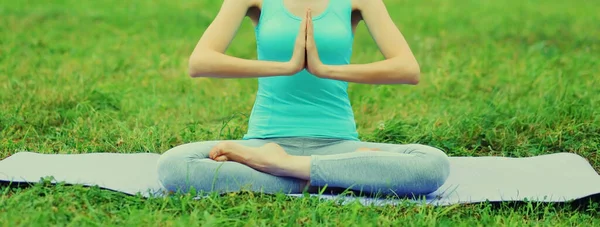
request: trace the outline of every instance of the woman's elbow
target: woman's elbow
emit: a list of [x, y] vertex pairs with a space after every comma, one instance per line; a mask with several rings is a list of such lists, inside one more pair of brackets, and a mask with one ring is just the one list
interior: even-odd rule
[[188, 63], [188, 75], [193, 78], [200, 77], [207, 77], [211, 76], [214, 72], [215, 68], [215, 60], [216, 56], [212, 52], [205, 50], [207, 51], [196, 51], [189, 56]]
[[204, 58], [195, 55], [191, 55], [188, 61], [188, 75], [193, 78], [200, 77], [202, 77], [206, 75], [208, 70], [207, 69], [206, 64], [207, 66], [207, 62], [202, 59]]
[[414, 85], [415, 85], [419, 84], [420, 80], [420, 70], [418, 66], [417, 68], [410, 71], [409, 74], [409, 84]]
[[419, 63], [414, 62], [416, 63], [411, 64], [403, 69], [401, 74], [403, 79], [406, 84], [415, 85], [417, 85], [420, 81], [420, 73], [421, 75]]

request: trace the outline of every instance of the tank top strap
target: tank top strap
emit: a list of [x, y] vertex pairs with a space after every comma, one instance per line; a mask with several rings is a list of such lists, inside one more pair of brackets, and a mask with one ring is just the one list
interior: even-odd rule
[[260, 12], [260, 21], [265, 21], [269, 20], [275, 16], [278, 12], [281, 12], [281, 3], [279, 3], [283, 0], [262, 0]]
[[339, 17], [344, 21], [349, 21], [351, 20], [352, 6], [352, 0], [328, 0], [332, 2], [330, 2], [329, 10], [335, 14]]

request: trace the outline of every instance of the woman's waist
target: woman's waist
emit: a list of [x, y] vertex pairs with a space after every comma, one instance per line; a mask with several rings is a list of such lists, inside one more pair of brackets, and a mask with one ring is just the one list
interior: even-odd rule
[[256, 102], [252, 110], [252, 115], [262, 118], [268, 118], [272, 120], [303, 121], [316, 121], [320, 120], [327, 121], [333, 121], [337, 120], [346, 121], [354, 121], [354, 114], [349, 100], [345, 99], [296, 99], [292, 98], [284, 99], [280, 97], [276, 98], [261, 98], [257, 97]]
[[323, 142], [334, 142], [342, 140], [358, 140], [358, 135], [354, 121], [320, 121], [316, 120], [310, 121], [266, 121], [256, 120], [254, 121], [250, 121], [247, 134], [244, 136], [246, 139], [255, 138], [267, 139], [268, 138], [272, 139], [276, 138], [281, 139], [290, 139], [299, 140], [297, 139], [323, 140]]

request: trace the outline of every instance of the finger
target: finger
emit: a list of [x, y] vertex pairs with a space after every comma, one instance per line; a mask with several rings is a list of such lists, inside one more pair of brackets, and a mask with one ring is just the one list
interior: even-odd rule
[[307, 9], [305, 13], [304, 22], [304, 37], [306, 41], [307, 34], [306, 32], [307, 32], [308, 21], [309, 9]]
[[306, 42], [306, 21], [303, 21], [301, 27], [299, 34], [297, 35], [296, 46], [297, 50], [305, 48]]
[[301, 28], [302, 30], [302, 37], [303, 35], [305, 39], [306, 36], [307, 28], [308, 21], [306, 17], [302, 22]]
[[309, 13], [307, 23], [307, 36], [312, 37], [313, 33], [313, 25], [312, 18], [310, 10], [309, 9]]
[[300, 34], [299, 32], [299, 35], [304, 35], [306, 33], [307, 25], [307, 21], [305, 20], [304, 19], [301, 23], [299, 30]]
[[305, 19], [308, 20], [310, 13], [310, 8], [307, 8], [305, 12]]
[[307, 23], [307, 49], [310, 49], [310, 51], [314, 51], [315, 46], [314, 33], [314, 29], [312, 21], [312, 20], [309, 16], [309, 19]]
[[[305, 17], [301, 22], [300, 28], [299, 29], [299, 33], [297, 37], [297, 42], [298, 44], [305, 43], [306, 38], [307, 22], [307, 18], [305, 15]], [[308, 15], [307, 13], [306, 15]]]
[[307, 17], [305, 17], [305, 18], [301, 20], [301, 23], [299, 28], [299, 32], [301, 32], [298, 34], [302, 34], [306, 29]]

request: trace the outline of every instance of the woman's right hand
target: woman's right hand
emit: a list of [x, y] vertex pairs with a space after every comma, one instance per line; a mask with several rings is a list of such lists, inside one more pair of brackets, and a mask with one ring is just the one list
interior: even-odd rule
[[307, 21], [309, 17], [309, 10], [306, 10], [305, 16], [303, 20], [301, 21], [298, 35], [295, 44], [292, 57], [289, 62], [292, 71], [291, 76], [306, 68], [306, 43]]

